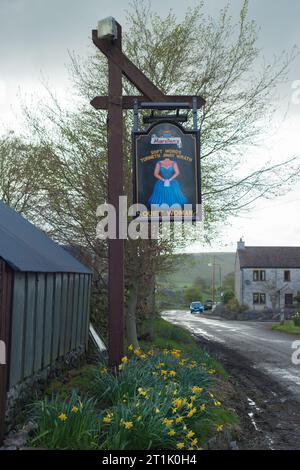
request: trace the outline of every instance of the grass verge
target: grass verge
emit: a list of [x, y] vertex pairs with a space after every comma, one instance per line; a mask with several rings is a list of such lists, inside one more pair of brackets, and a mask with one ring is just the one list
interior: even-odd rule
[[277, 323], [272, 325], [272, 330], [281, 331], [287, 333], [298, 335], [300, 335], [300, 326], [296, 326], [293, 321], [294, 320], [288, 320], [284, 321], [284, 324]]
[[54, 449], [100, 449], [111, 450], [186, 449], [194, 450], [205, 447], [210, 437], [223, 432], [227, 427], [238, 423], [238, 418], [235, 413], [223, 407], [219, 400], [215, 377], [226, 381], [226, 373], [220, 363], [209, 356], [188, 332], [161, 319], [155, 321], [154, 340], [141, 342], [141, 349], [135, 350], [129, 345], [127, 354], [123, 359], [118, 371], [109, 371], [105, 363], [80, 369], [66, 381], [54, 380], [49, 387], [45, 399], [34, 403], [31, 409], [31, 418], [39, 425], [32, 439], [31, 445]]

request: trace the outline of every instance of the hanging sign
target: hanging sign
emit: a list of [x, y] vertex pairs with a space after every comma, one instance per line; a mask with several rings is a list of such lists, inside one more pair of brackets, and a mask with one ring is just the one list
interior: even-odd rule
[[152, 125], [145, 131], [133, 132], [133, 143], [134, 155], [133, 162], [134, 194], [133, 199], [135, 204], [142, 205], [139, 213], [140, 217], [159, 219], [170, 218], [170, 219], [201, 220], [201, 188], [200, 165], [199, 131], [185, 130], [180, 124], [169, 122], [159, 122]]

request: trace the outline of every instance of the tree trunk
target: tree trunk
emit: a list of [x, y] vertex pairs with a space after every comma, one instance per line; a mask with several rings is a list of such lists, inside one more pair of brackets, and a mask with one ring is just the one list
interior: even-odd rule
[[154, 331], [154, 320], [156, 315], [155, 296], [155, 276], [153, 273], [150, 280], [150, 293], [148, 299], [149, 311], [149, 315], [147, 325], [147, 335], [150, 341], [153, 339]]
[[133, 345], [135, 349], [139, 347], [137, 335], [136, 320], [136, 311], [138, 292], [138, 282], [135, 282], [131, 287], [127, 304], [126, 317], [126, 334], [127, 340], [129, 345]]

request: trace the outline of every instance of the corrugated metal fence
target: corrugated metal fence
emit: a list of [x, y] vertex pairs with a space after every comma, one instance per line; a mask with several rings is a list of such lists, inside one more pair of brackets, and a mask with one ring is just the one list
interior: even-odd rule
[[13, 272], [13, 288], [11, 322], [9, 377], [9, 388], [37, 372], [43, 369], [68, 352], [75, 349], [79, 346], [87, 344], [89, 325], [89, 304], [91, 284], [91, 276], [87, 274], [57, 273], [35, 273]]

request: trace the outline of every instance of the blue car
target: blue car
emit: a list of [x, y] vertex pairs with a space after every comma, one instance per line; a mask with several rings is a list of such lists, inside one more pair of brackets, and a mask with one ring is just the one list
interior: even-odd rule
[[190, 304], [190, 312], [193, 313], [203, 313], [204, 311], [204, 307], [200, 301], [195, 301]]

